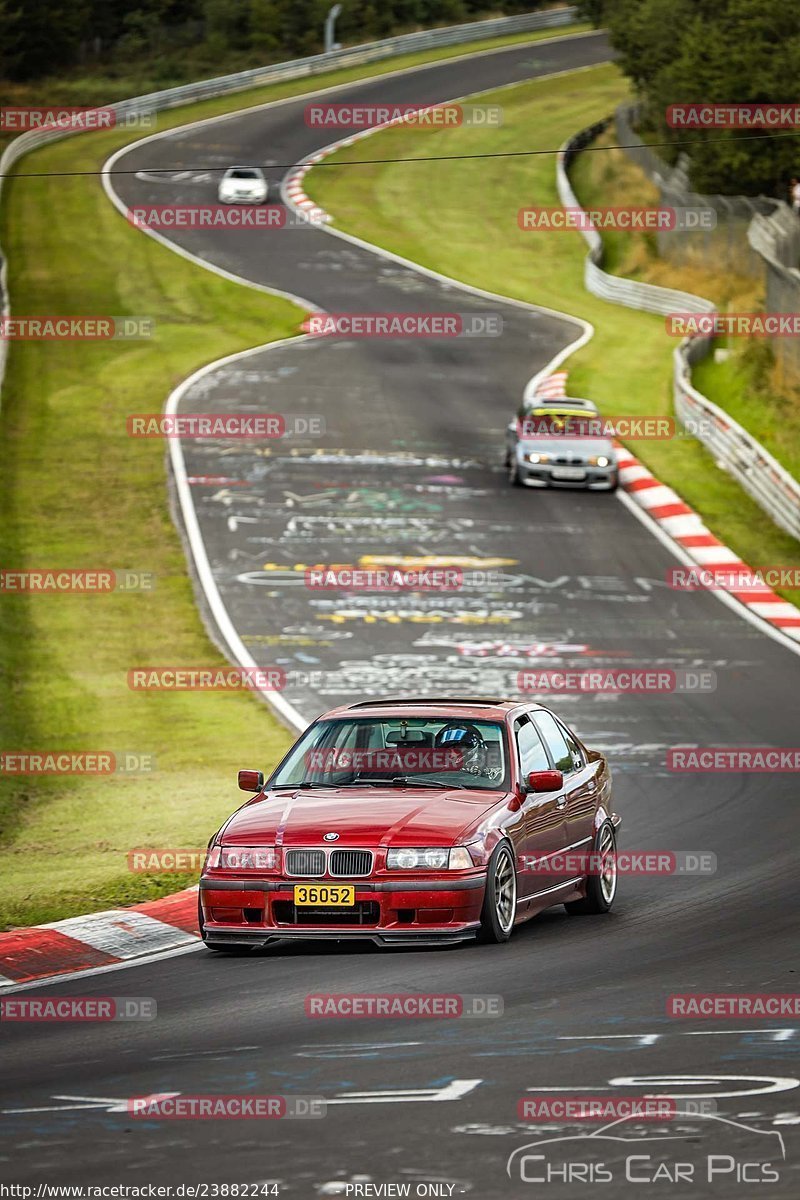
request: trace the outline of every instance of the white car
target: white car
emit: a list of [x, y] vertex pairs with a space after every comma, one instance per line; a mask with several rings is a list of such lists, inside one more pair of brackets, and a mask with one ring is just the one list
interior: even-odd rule
[[266, 178], [260, 168], [245, 166], [233, 166], [226, 171], [219, 184], [218, 195], [219, 201], [223, 203], [238, 203], [259, 204], [266, 202], [268, 191], [268, 186]]

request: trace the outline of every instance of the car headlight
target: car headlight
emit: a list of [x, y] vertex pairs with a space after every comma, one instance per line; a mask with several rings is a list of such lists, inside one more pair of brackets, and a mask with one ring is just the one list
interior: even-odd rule
[[590, 457], [588, 461], [590, 465], [601, 467], [607, 467], [611, 464], [611, 460], [606, 456], [601, 455]]
[[452, 848], [408, 848], [390, 849], [387, 854], [387, 869], [455, 870], [468, 869], [474, 865], [466, 847], [459, 846]]
[[551, 457], [549, 454], [531, 453], [527, 453], [523, 455], [525, 461], [535, 464], [543, 463], [548, 463]]
[[276, 869], [278, 864], [278, 853], [274, 847], [254, 846], [223, 846], [212, 847], [206, 861], [205, 868], [238, 871], [271, 871]]

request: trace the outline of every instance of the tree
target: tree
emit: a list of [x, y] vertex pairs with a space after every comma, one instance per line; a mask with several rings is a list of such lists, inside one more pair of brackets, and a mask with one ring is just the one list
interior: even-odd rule
[[786, 179], [796, 173], [800, 147], [797, 137], [782, 135], [745, 139], [742, 132], [705, 129], [678, 132], [667, 125], [666, 112], [670, 105], [695, 102], [724, 103], [794, 102], [800, 77], [800, 25], [795, 8], [781, 0], [617, 0], [606, 8], [611, 39], [618, 52], [620, 65], [646, 104], [649, 125], [662, 139], [685, 143], [680, 147], [689, 157], [692, 186], [701, 192], [754, 194], [784, 192]]

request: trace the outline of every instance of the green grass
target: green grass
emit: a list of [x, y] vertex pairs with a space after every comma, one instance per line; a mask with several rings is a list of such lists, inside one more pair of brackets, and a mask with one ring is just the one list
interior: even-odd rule
[[[128, 667], [153, 663], [205, 664], [222, 661], [200, 625], [180, 543], [168, 514], [164, 442], [128, 439], [124, 422], [128, 412], [160, 410], [171, 387], [203, 362], [296, 331], [301, 310], [206, 273], [131, 228], [109, 204], [96, 180], [64, 178], [55, 189], [48, 180], [13, 181], [4, 210], [3, 243], [9, 255], [14, 312], [146, 314], [157, 322], [153, 342], [94, 344], [88, 342], [12, 344], [0, 418], [0, 451], [5, 477], [0, 524], [0, 561], [11, 568], [100, 566], [150, 571], [157, 577], [151, 594], [3, 596], [0, 649], [4, 703], [0, 727], [3, 747], [131, 750], [155, 755], [157, 771], [131, 778], [0, 777], [3, 891], [0, 900], [0, 925], [49, 919], [168, 890], [185, 881], [167, 876], [145, 881], [127, 872], [125, 854], [133, 845], [201, 846], [238, 799], [234, 773], [240, 765], [269, 766], [290, 742], [290, 736], [254, 697], [198, 693], [133, 693], [126, 685]], [[101, 162], [113, 139], [103, 135], [65, 142], [35, 155], [38, 169], [85, 169]]]
[[719, 405], [761, 442], [796, 479], [800, 478], [800, 389], [785, 382], [781, 388], [775, 381], [778, 371], [767, 342], [737, 346], [729, 359], [717, 363], [711, 356], [698, 365], [693, 374], [695, 386], [713, 402]]
[[[0, 596], [0, 747], [12, 749], [130, 750], [155, 755], [157, 771], [132, 778], [0, 776], [0, 928], [46, 921], [168, 893], [193, 881], [192, 876], [130, 874], [125, 857], [133, 846], [200, 847], [240, 798], [233, 775], [240, 765], [269, 768], [292, 739], [258, 700], [248, 695], [129, 692], [126, 670], [142, 664], [217, 664], [223, 661], [201, 626], [179, 539], [169, 516], [163, 443], [126, 438], [126, 414], [160, 410], [172, 387], [206, 361], [297, 332], [303, 314], [289, 303], [222, 280], [133, 230], [107, 201], [97, 175], [110, 152], [134, 140], [129, 130], [73, 137], [24, 158], [20, 172], [88, 172], [87, 176], [12, 179], [5, 184], [0, 222], [14, 313], [148, 315], [157, 320], [154, 340], [109, 345], [76, 342], [12, 343], [0, 410], [0, 454], [4, 484], [0, 500], [0, 565], [8, 569], [100, 566], [153, 572], [157, 578], [153, 593], [85, 596]], [[473, 50], [473, 44], [265, 87], [159, 114], [159, 130], [307, 91]], [[51, 102], [94, 103], [98, 97], [55, 95]], [[542, 40], [549, 32], [484, 44]]]
[[[596, 399], [605, 415], [672, 415], [671, 368], [675, 341], [665, 334], [663, 319], [605, 303], [586, 292], [583, 283], [585, 244], [578, 233], [519, 230], [516, 214], [522, 205], [557, 204], [554, 155], [452, 161], [384, 162], [354, 167], [343, 165], [361, 159], [395, 159], [556, 149], [571, 134], [610, 113], [628, 95], [627, 84], [614, 66], [602, 66], [547, 80], [516, 85], [481, 97], [504, 105], [504, 124], [493, 130], [463, 128], [422, 132], [397, 126], [341, 151], [306, 178], [306, 191], [334, 217], [336, 225], [424, 265], [472, 285], [581, 316], [595, 325], [595, 338], [569, 361], [571, 391]], [[798, 542], [778, 530], [693, 438], [683, 436], [663, 441], [628, 441], [629, 449], [701, 513], [711, 529], [750, 564], [800, 565]], [[584, 194], [579, 178], [577, 192], [584, 203], [598, 202], [599, 195]], [[790, 599], [800, 602], [800, 593], [783, 592]]]

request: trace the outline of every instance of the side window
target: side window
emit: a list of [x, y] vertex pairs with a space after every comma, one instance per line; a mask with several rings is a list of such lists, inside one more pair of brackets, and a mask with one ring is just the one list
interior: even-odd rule
[[551, 714], [539, 710], [535, 715], [535, 720], [541, 734], [552, 756], [556, 769], [560, 770], [566, 775], [575, 769], [570, 751], [561, 728]]
[[550, 769], [550, 764], [545, 749], [535, 728], [528, 720], [517, 726], [516, 737], [520, 761], [522, 778], [524, 779], [530, 772]]
[[564, 736], [573, 759], [573, 763], [576, 769], [581, 769], [587, 764], [583, 752], [574, 737], [569, 730], [563, 723], [559, 721], [558, 725]]

